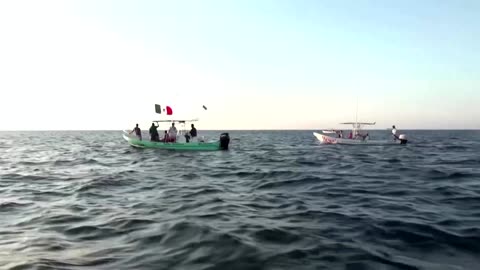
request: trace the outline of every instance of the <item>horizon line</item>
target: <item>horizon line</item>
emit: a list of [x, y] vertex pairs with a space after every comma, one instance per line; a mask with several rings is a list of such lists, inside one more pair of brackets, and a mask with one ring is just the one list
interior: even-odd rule
[[[0, 129], [0, 132], [37, 132], [60, 131], [117, 131], [122, 132], [126, 129], [47, 129], [29, 130], [25, 129], [25, 130], [21, 129], [15, 130], [4, 130]], [[307, 129], [291, 129], [288, 128], [284, 129], [202, 129], [202, 131], [312, 131], [331, 130], [331, 128]], [[438, 130], [445, 131], [480, 131], [480, 128], [466, 128], [460, 129], [456, 128], [452, 129], [446, 128], [430, 128], [426, 129], [422, 128], [403, 128], [400, 130], [409, 130], [413, 131], [417, 130], [424, 131], [434, 131]], [[385, 128], [381, 129], [366, 129], [364, 130], [380, 131], [391, 130], [391, 128]], [[337, 130], [349, 130], [352, 128], [345, 128], [343, 129], [334, 129]], [[143, 130], [147, 132], [147, 129]]]

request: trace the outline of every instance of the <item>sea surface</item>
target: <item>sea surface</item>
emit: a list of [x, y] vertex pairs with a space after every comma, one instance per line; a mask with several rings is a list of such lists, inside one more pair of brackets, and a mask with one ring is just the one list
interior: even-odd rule
[[[410, 144], [403, 146], [354, 146], [320, 145], [309, 131], [230, 131], [231, 142], [229, 151], [207, 152], [180, 152], [132, 148], [122, 139], [121, 131], [47, 131], [43, 132], [0, 132], [0, 269], [279, 269], [383, 269], [480, 269], [480, 131], [401, 131], [409, 136]], [[370, 132], [372, 139], [389, 138], [389, 130]], [[200, 135], [216, 139], [222, 131], [200, 131]]]

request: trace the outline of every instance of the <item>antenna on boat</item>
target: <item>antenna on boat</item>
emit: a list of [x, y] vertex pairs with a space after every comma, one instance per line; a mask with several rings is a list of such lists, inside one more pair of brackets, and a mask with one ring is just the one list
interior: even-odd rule
[[360, 126], [358, 122], [358, 95], [356, 98], [356, 115], [355, 119], [354, 130], [357, 130], [359, 127]]
[[358, 124], [358, 95], [356, 98], [356, 116], [355, 120]]

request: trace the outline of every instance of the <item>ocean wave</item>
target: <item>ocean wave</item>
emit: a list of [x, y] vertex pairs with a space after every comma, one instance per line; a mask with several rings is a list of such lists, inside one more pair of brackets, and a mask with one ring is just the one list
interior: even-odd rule
[[3, 201], [5, 202], [0, 202], [0, 212], [7, 212], [17, 210], [23, 209], [22, 208], [34, 205], [34, 203], [30, 202], [21, 202], [7, 201]]
[[265, 183], [261, 183], [257, 188], [258, 189], [266, 189], [283, 188], [287, 188], [288, 186], [292, 186], [296, 188], [304, 188], [303, 185], [312, 185], [316, 186], [320, 183], [327, 181], [331, 181], [335, 178], [324, 178], [313, 176], [304, 176], [297, 179], [287, 180], [281, 180], [277, 179], [274, 181], [269, 181]]
[[480, 249], [479, 243], [480, 239], [480, 235], [460, 235], [440, 229], [433, 225], [412, 223], [403, 221], [395, 221], [391, 220], [389, 221], [385, 221], [379, 224], [375, 233], [380, 233], [379, 227], [381, 227], [383, 231], [381, 235], [383, 239], [399, 240], [404, 242], [409, 245], [416, 247], [418, 246], [424, 249], [429, 249], [442, 248], [442, 245], [450, 246], [457, 249], [462, 249], [471, 252], [477, 253]]
[[91, 180], [81, 183], [79, 187], [76, 192], [80, 193], [95, 190], [108, 190], [124, 186], [129, 186], [135, 184], [136, 180], [128, 178], [128, 174], [130, 174], [135, 171], [127, 171], [125, 172], [119, 173], [102, 177], [97, 177]]

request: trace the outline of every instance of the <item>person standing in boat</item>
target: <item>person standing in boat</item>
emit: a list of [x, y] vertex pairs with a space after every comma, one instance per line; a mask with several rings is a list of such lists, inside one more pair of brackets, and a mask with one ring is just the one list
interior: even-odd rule
[[159, 136], [157, 128], [159, 127], [159, 125], [155, 125], [153, 122], [152, 125], [150, 128], [149, 132], [151, 137], [151, 141], [159, 141]]
[[141, 129], [139, 127], [138, 123], [137, 123], [135, 128], [128, 134], [130, 134], [134, 132], [135, 132], [136, 135], [141, 141], [142, 139]]
[[175, 126], [175, 123], [172, 123], [172, 126], [170, 128], [168, 133], [169, 141], [174, 142], [176, 141], [177, 134], [177, 130]]
[[392, 127], [392, 135], [394, 139], [395, 142], [397, 139], [399, 139], [397, 135], [397, 130], [394, 124]]

